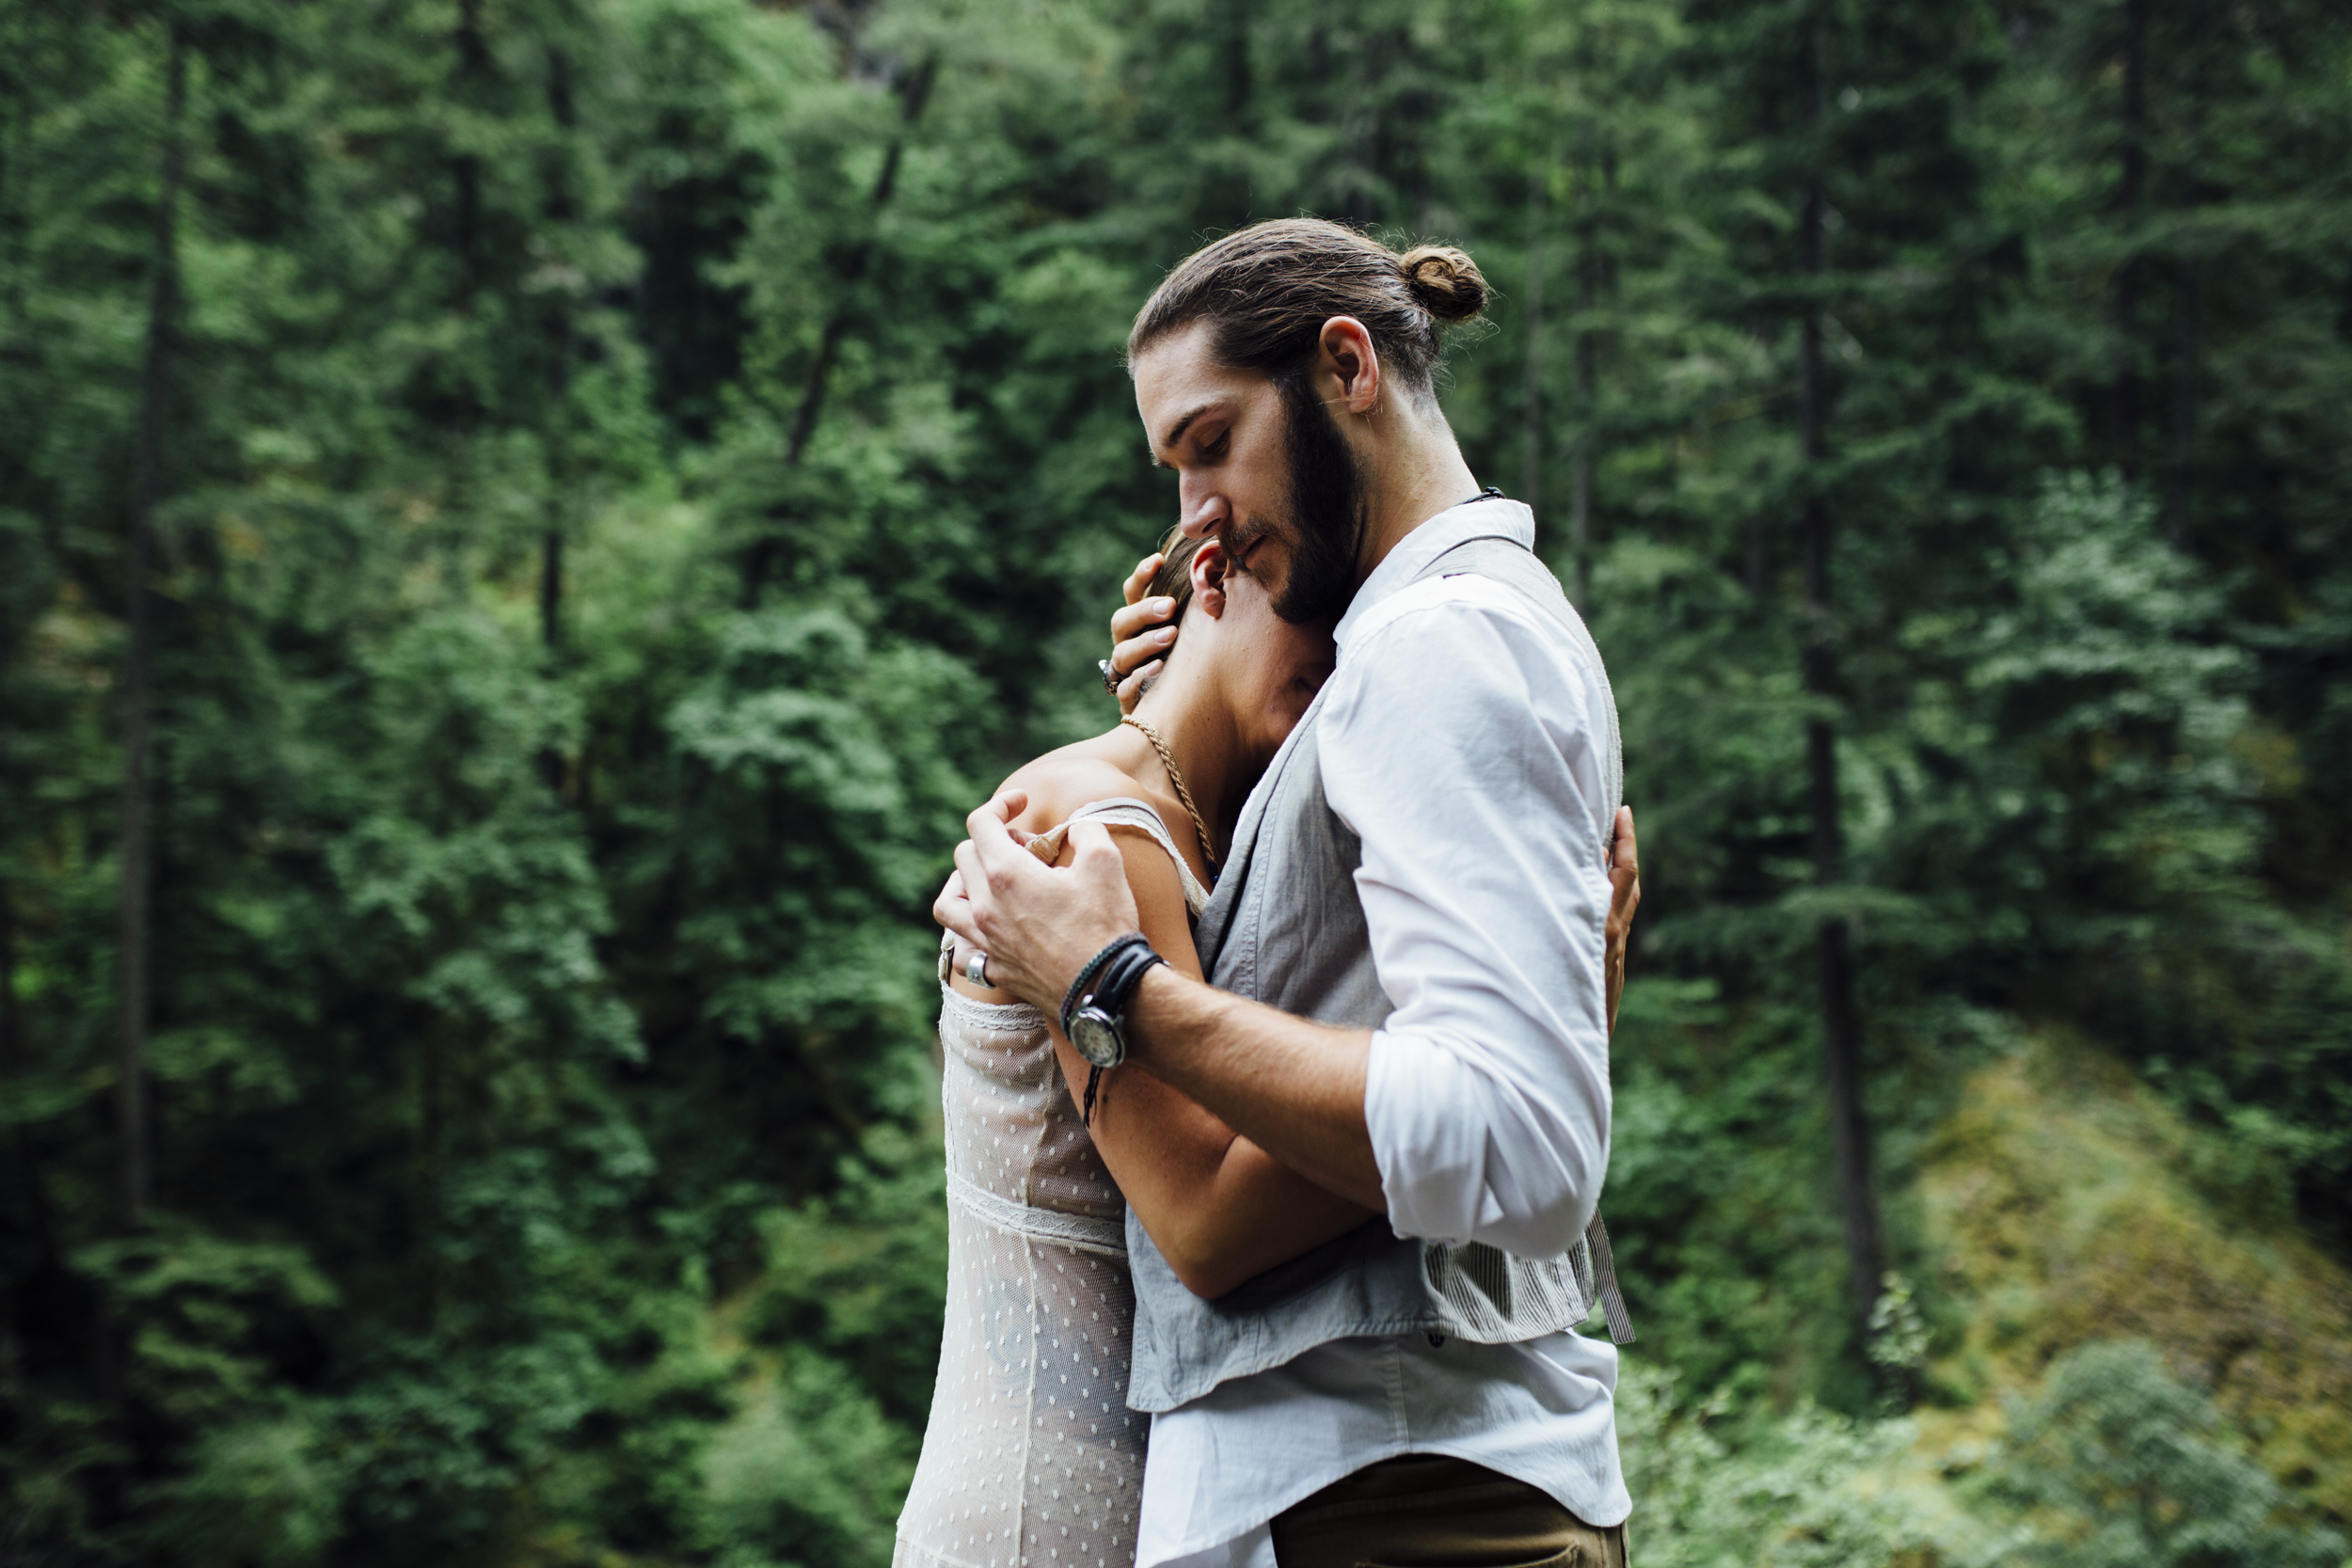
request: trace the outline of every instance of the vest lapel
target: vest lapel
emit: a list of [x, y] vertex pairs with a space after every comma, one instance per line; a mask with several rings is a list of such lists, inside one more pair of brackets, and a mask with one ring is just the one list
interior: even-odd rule
[[1247, 891], [1256, 844], [1282, 773], [1302, 744], [1310, 744], [1324, 698], [1320, 690], [1249, 794], [1236, 825], [1235, 832], [1208, 904], [1196, 926], [1195, 943], [1203, 973], [1214, 980], [1216, 963]]

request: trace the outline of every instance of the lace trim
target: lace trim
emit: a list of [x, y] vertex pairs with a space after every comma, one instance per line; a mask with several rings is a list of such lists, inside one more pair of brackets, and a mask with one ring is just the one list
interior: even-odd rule
[[1122, 1222], [1018, 1204], [989, 1192], [950, 1171], [946, 1180], [948, 1201], [994, 1227], [1076, 1250], [1124, 1259], [1128, 1257]]
[[956, 1015], [961, 1021], [986, 1031], [1007, 1033], [1024, 1033], [1043, 1028], [1046, 1021], [1042, 1011], [1025, 1003], [989, 1003], [966, 996], [942, 980], [943, 1011]]
[[902, 1534], [895, 1539], [892, 1568], [975, 1568], [963, 1560], [916, 1544]]

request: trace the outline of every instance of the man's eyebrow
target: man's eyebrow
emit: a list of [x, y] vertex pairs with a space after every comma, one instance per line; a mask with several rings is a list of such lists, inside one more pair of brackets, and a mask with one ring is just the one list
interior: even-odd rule
[[[1184, 414], [1168, 433], [1161, 444], [1162, 449], [1172, 450], [1192, 423], [1202, 415], [1210, 411], [1216, 405], [1214, 400], [1198, 405]], [[1153, 467], [1169, 467], [1158, 456], [1158, 450], [1153, 450], [1150, 455]]]

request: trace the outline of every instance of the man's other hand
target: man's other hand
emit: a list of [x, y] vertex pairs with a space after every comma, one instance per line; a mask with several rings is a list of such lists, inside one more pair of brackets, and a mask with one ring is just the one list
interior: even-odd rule
[[1131, 713], [1142, 692], [1162, 668], [1162, 662], [1176, 638], [1176, 627], [1168, 624], [1174, 609], [1174, 600], [1166, 596], [1143, 597], [1165, 558], [1156, 552], [1141, 560], [1121, 587], [1125, 604], [1111, 619], [1113, 673], [1119, 678], [1117, 695], [1122, 713]]
[[1605, 923], [1605, 972], [1607, 1014], [1609, 1030], [1613, 1034], [1625, 981], [1628, 940], [1640, 899], [1638, 850], [1631, 808], [1621, 805], [1614, 821], [1614, 832], [1609, 863], [1609, 875], [1613, 889], [1612, 904]]
[[971, 837], [955, 850], [959, 880], [952, 878], [934, 907], [935, 918], [957, 936], [961, 951], [976, 946], [989, 955], [987, 972], [990, 983], [1053, 1015], [1081, 966], [1116, 937], [1136, 929], [1140, 921], [1120, 851], [1102, 824], [1086, 820], [1073, 825], [1068, 838], [1073, 862], [1066, 867], [1048, 867], [1014, 838], [1007, 824], [1027, 805], [1025, 792], [1009, 789], [975, 811], [966, 819]]

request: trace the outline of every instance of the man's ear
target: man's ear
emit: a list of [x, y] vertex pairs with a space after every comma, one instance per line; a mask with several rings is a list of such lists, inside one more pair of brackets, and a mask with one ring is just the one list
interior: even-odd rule
[[1228, 604], [1224, 584], [1231, 568], [1231, 562], [1218, 539], [1211, 538], [1200, 545], [1188, 566], [1194, 600], [1212, 619], [1220, 619]]
[[1318, 336], [1317, 381], [1322, 399], [1328, 404], [1353, 414], [1369, 414], [1377, 403], [1381, 380], [1381, 369], [1373, 338], [1361, 322], [1351, 316], [1335, 316], [1325, 323]]

